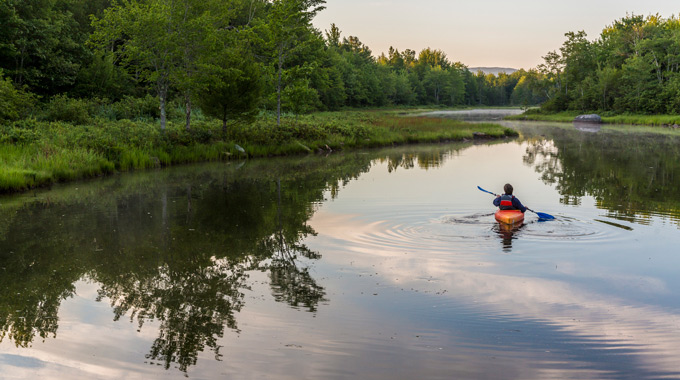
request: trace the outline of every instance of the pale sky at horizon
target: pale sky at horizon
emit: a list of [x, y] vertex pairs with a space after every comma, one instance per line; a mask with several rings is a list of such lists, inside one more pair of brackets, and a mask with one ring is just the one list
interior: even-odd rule
[[489, 0], [481, 2], [450, 0], [327, 0], [326, 7], [314, 20], [314, 25], [322, 31], [329, 30], [331, 23], [335, 23], [341, 31], [343, 37], [356, 36], [372, 50], [375, 57], [393, 46], [400, 51], [411, 49], [417, 52], [428, 47], [444, 51], [452, 62], [458, 61], [470, 67], [488, 67], [533, 68], [544, 61], [540, 58], [550, 51], [557, 50], [565, 40], [564, 34], [570, 31], [584, 30], [591, 41], [598, 38], [602, 29], [629, 14], [658, 14], [665, 18], [680, 14], [680, 1], [664, 0], [583, 0], [561, 1], [517, 0], [513, 1]]

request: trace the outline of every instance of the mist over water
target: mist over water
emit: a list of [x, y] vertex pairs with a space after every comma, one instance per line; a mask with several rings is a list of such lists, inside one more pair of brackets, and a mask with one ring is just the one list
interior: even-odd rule
[[[489, 142], [406, 147], [295, 158], [199, 165], [124, 175], [0, 199], [0, 267], [3, 291], [0, 295], [0, 369], [7, 378], [41, 377], [46, 378], [317, 378], [479, 378], [534, 379], [557, 378], [680, 378], [680, 313], [677, 246], [680, 242], [680, 143], [680, 135], [640, 133], [623, 128], [603, 127], [597, 132], [579, 130], [569, 125], [509, 123], [522, 137]], [[498, 193], [506, 182], [514, 184], [516, 196], [531, 209], [557, 217], [544, 222], [528, 211], [523, 225], [510, 229], [494, 221], [493, 196], [479, 191], [477, 185]]]

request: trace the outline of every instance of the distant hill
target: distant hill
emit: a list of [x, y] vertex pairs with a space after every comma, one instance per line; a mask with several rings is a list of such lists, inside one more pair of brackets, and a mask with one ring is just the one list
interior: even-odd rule
[[510, 68], [494, 67], [472, 67], [468, 68], [468, 70], [473, 73], [478, 73], [476, 72], [481, 71], [486, 74], [490, 74], [497, 75], [502, 72], [506, 73], [507, 74], [511, 74], [517, 71], [517, 69]]

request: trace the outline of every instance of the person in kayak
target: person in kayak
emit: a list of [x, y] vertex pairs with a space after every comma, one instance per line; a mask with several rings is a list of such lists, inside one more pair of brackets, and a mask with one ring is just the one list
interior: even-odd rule
[[526, 213], [527, 208], [523, 206], [521, 202], [517, 198], [513, 196], [513, 188], [511, 184], [505, 184], [504, 187], [505, 194], [497, 196], [493, 201], [493, 204], [498, 207], [502, 210], [520, 210], [522, 213]]

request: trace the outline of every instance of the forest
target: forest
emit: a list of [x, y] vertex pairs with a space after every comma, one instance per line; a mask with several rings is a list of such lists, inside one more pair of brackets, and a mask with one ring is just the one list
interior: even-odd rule
[[463, 63], [451, 61], [443, 51], [430, 48], [419, 51], [393, 49], [377, 56], [355, 36], [344, 36], [338, 26], [330, 25], [324, 32], [313, 28], [312, 19], [324, 9], [324, 0], [175, 0], [1, 0], [0, 8], [0, 120], [9, 121], [28, 118], [86, 124], [94, 118], [110, 120], [160, 120], [162, 130], [169, 116], [184, 119], [188, 130], [195, 112], [223, 121], [225, 130], [230, 122], [250, 119], [261, 113], [275, 114], [279, 123], [281, 113], [298, 115], [316, 111], [372, 107], [434, 105], [446, 106], [477, 105], [497, 106], [538, 104], [550, 95], [534, 88], [542, 73], [521, 70], [512, 74], [486, 75], [482, 72], [472, 73]]
[[393, 106], [526, 106], [542, 104], [542, 111], [555, 112], [568, 110], [645, 114], [680, 113], [680, 21], [675, 17], [629, 15], [605, 27], [598, 38], [590, 41], [584, 31], [566, 33], [562, 47], [543, 56], [544, 62], [535, 68], [497, 75], [471, 72], [463, 63], [450, 60], [442, 50], [427, 48], [420, 51], [391, 49], [377, 56], [356, 36], [345, 36], [335, 23], [322, 32], [311, 25], [316, 13], [324, 11], [324, 0], [175, 0], [1, 0], [0, 9], [0, 99], [0, 122], [29, 118], [85, 124], [95, 118], [110, 120], [159, 120], [163, 130], [168, 115], [183, 119], [188, 130], [195, 111], [222, 121], [225, 130], [229, 122], [246, 121], [263, 112], [276, 115], [279, 125], [281, 113], [297, 115], [316, 111]]
[[664, 18], [658, 15], [643, 16], [639, 15], [629, 15], [604, 28], [597, 39], [590, 41], [584, 31], [565, 33], [566, 39], [558, 51], [552, 51], [543, 57], [544, 63], [537, 68], [547, 100], [542, 108], [547, 111], [582, 110], [597, 110], [617, 114], [625, 113], [638, 114], [678, 114], [680, 109], [680, 21], [677, 17]]

